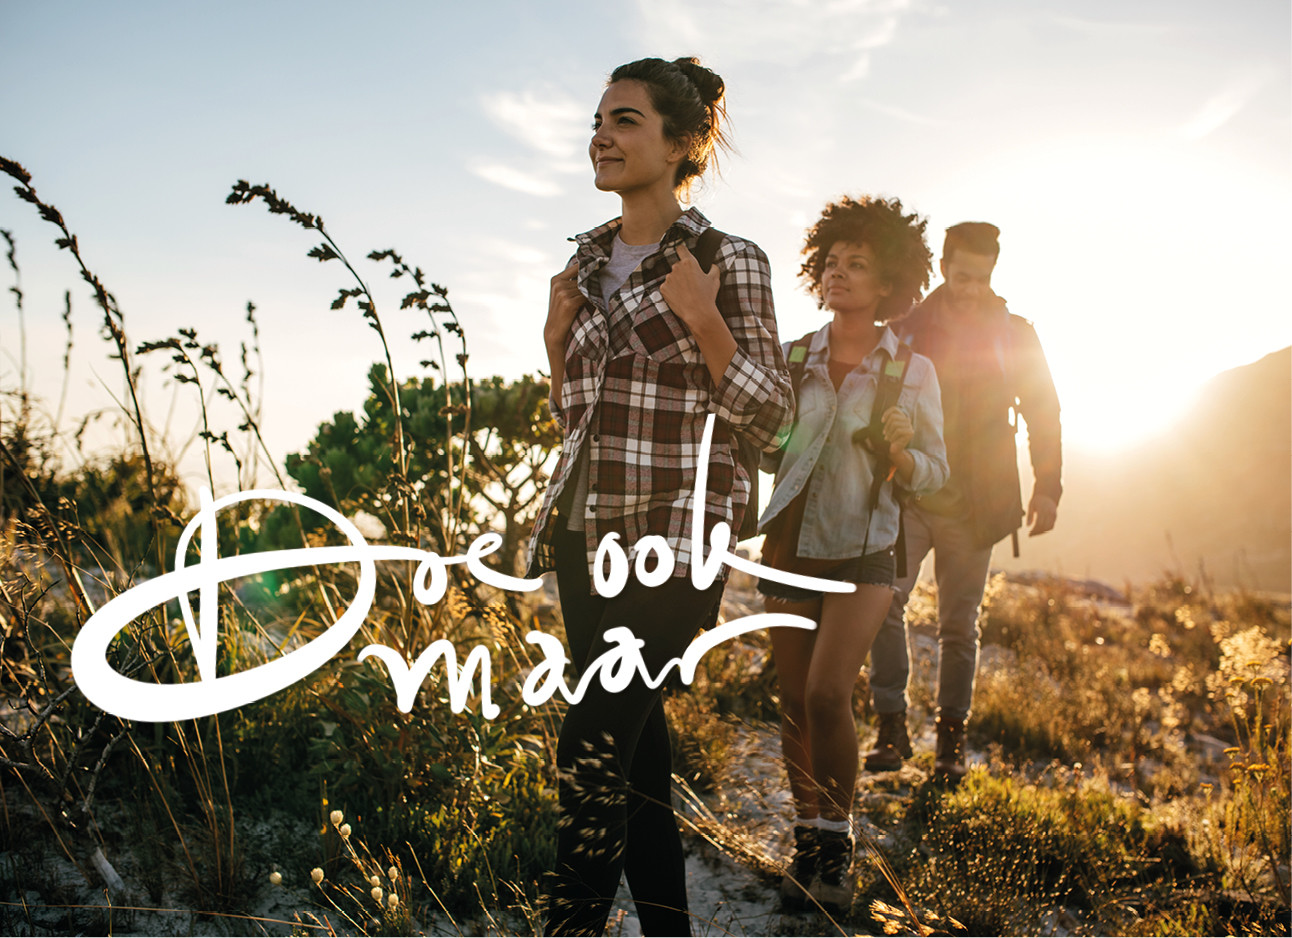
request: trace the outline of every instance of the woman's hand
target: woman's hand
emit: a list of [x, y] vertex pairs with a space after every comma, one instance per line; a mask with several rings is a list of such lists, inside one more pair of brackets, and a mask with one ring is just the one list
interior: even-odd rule
[[551, 279], [548, 316], [544, 328], [544, 337], [551, 377], [551, 395], [556, 407], [561, 407], [566, 343], [573, 321], [587, 301], [577, 286], [578, 269], [577, 260], [572, 260], [564, 270]]
[[698, 262], [684, 244], [678, 244], [679, 258], [660, 285], [661, 295], [673, 313], [687, 326], [696, 342], [714, 385], [719, 385], [737, 350], [737, 344], [718, 307], [716, 301], [722, 275], [715, 263], [707, 273], [701, 270]]
[[885, 439], [889, 444], [889, 458], [898, 481], [904, 485], [910, 484], [915, 467], [915, 459], [906, 448], [915, 435], [909, 416], [895, 406], [889, 408], [881, 417]]
[[904, 412], [895, 406], [889, 408], [881, 417], [884, 437], [890, 447], [890, 458], [896, 457], [904, 451], [914, 437], [914, 431], [909, 416]]
[[720, 285], [720, 271], [715, 263], [706, 274], [684, 243], [678, 245], [679, 258], [661, 283], [660, 290], [662, 297], [675, 315], [685, 323], [695, 336], [714, 326], [714, 320], [721, 322], [722, 318], [716, 304], [716, 299]]
[[563, 360], [566, 341], [574, 319], [587, 301], [577, 285], [578, 265], [576, 260], [572, 260], [566, 268], [551, 279], [548, 314], [544, 329], [544, 340], [550, 357], [555, 353]]

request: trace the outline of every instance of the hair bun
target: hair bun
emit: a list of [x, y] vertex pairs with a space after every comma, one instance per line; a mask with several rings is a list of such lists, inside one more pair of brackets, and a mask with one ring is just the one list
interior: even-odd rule
[[701, 65], [697, 57], [682, 57], [675, 60], [672, 64], [678, 67], [697, 88], [702, 102], [707, 105], [711, 105], [721, 100], [725, 91], [725, 85], [721, 77], [710, 69]]
[[730, 145], [725, 130], [726, 116], [724, 103], [725, 83], [715, 72], [703, 66], [693, 57], [683, 57], [670, 61], [652, 56], [621, 65], [611, 73], [608, 84], [623, 80], [640, 81], [647, 87], [652, 104], [662, 118], [664, 136], [676, 142], [689, 137], [689, 154], [678, 164], [675, 176], [675, 189], [685, 189], [691, 180], [703, 175], [712, 160], [716, 164], [715, 148], [730, 150]]

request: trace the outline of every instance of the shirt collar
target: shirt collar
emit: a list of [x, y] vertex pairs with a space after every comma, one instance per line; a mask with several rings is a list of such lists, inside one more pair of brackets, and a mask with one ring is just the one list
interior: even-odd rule
[[[809, 349], [809, 355], [813, 357], [819, 357], [823, 363], [828, 361], [829, 355], [829, 348], [830, 322], [827, 322], [813, 337]], [[867, 356], [867, 360], [881, 350], [887, 353], [890, 359], [895, 358], [898, 352], [899, 340], [891, 328], [886, 323], [882, 329], [880, 338], [875, 348]]]
[[[595, 252], [608, 257], [612, 243], [622, 224], [622, 219], [617, 217], [593, 229], [570, 238], [581, 247], [588, 246]], [[664, 235], [661, 243], [666, 243], [680, 236], [684, 239], [688, 236], [698, 237], [703, 231], [712, 226], [710, 221], [696, 208], [692, 206], [683, 212]]]

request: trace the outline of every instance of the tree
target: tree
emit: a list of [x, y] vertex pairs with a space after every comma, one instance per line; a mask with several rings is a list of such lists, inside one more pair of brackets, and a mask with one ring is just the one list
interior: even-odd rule
[[563, 434], [548, 410], [549, 383], [546, 378], [527, 375], [509, 385], [497, 376], [476, 384], [473, 390], [472, 410], [474, 429], [470, 439], [468, 482], [473, 508], [484, 513], [475, 519], [477, 530], [498, 529], [504, 540], [496, 556], [500, 558], [500, 569], [513, 575], [521, 575], [522, 551], [540, 507], [548, 476], [545, 469]]
[[[521, 552], [538, 511], [546, 477], [545, 467], [562, 437], [547, 407], [549, 384], [545, 377], [525, 376], [511, 383], [497, 376], [473, 384], [471, 406], [471, 431], [466, 444], [467, 527], [470, 537], [491, 530], [502, 534], [503, 546], [489, 558], [503, 573], [521, 574]], [[287, 457], [286, 469], [306, 494], [350, 516], [362, 511], [381, 519], [389, 531], [395, 523], [390, 512], [401, 483], [392, 457], [393, 417], [385, 367], [376, 363], [369, 371], [369, 390], [361, 418], [346, 410], [321, 425], [303, 453]], [[408, 489], [419, 518], [435, 517], [445, 509], [449, 487], [444, 387], [429, 377], [401, 383], [398, 394], [404, 413]], [[262, 548], [276, 544], [286, 531], [281, 519], [268, 519], [262, 529]], [[449, 387], [449, 399], [459, 405], [465, 396], [460, 382]], [[433, 549], [441, 548], [433, 525], [426, 528]], [[458, 451], [453, 462], [464, 458]], [[462, 446], [460, 435], [453, 445]]]

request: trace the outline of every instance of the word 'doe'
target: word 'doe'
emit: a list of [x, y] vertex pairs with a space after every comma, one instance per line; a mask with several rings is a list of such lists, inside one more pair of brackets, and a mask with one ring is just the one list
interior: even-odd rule
[[[416, 561], [413, 595], [428, 606], [442, 600], [448, 584], [447, 567], [465, 563], [473, 578], [496, 588], [526, 592], [541, 588], [541, 580], [510, 577], [486, 566], [482, 560], [501, 546], [501, 536], [493, 532], [478, 537], [463, 555], [447, 557], [409, 547], [367, 544], [355, 525], [330, 506], [301, 494], [277, 490], [250, 490], [215, 499], [203, 489], [198, 514], [187, 524], [176, 546], [174, 571], [140, 584], [109, 601], [86, 622], [72, 647], [71, 666], [80, 691], [95, 705], [122, 718], [154, 722], [181, 720], [219, 713], [251, 703], [303, 679], [344, 649], [361, 627], [376, 597], [376, 561]], [[357, 562], [360, 572], [354, 600], [332, 626], [303, 646], [254, 668], [222, 676], [216, 674], [219, 631], [218, 585], [263, 573]], [[592, 663], [573, 690], [564, 682], [567, 659], [561, 641], [538, 630], [525, 637], [545, 655], [522, 684], [523, 699], [531, 706], [543, 703], [559, 692], [571, 702], [580, 700], [592, 680], [599, 680], [608, 691], [619, 692], [635, 678], [657, 687], [675, 666], [683, 682], [690, 683], [702, 655], [728, 638], [764, 627], [816, 628], [812, 619], [784, 614], [760, 614], [729, 621], [697, 637], [680, 659], [673, 659], [656, 675], [649, 674], [640, 652], [645, 643], [625, 627], [608, 629], [605, 637], [612, 646]], [[329, 518], [349, 541], [347, 546], [300, 548], [218, 557], [216, 531], [218, 513], [234, 504], [256, 500], [296, 503]], [[175, 599], [179, 603], [200, 679], [188, 683], [158, 684], [135, 680], [116, 671], [107, 661], [108, 647], [121, 630], [151, 610]], [[410, 711], [421, 685], [437, 661], [444, 661], [453, 712], [463, 711], [478, 674], [481, 715], [491, 719], [500, 713], [491, 696], [489, 650], [475, 645], [459, 668], [455, 646], [445, 638], [430, 644], [410, 665], [397, 650], [378, 643], [366, 645], [357, 659], [375, 658], [384, 664], [395, 687], [397, 707]], [[721, 521], [710, 530], [710, 552], [705, 556], [702, 511], [714, 417], [709, 415], [703, 438], [693, 500], [691, 542], [693, 583], [699, 590], [710, 586], [724, 563], [777, 582], [831, 592], [851, 592], [854, 584], [797, 575], [764, 567], [728, 551], [730, 525]], [[630, 562], [615, 534], [607, 534], [598, 547], [593, 583], [599, 595], [614, 597], [626, 586]], [[665, 539], [649, 535], [634, 547], [636, 574], [645, 586], [659, 585], [673, 573], [674, 557]], [[184, 560], [195, 533], [199, 536], [200, 560], [188, 566]], [[199, 596], [196, 617], [189, 596]]]

